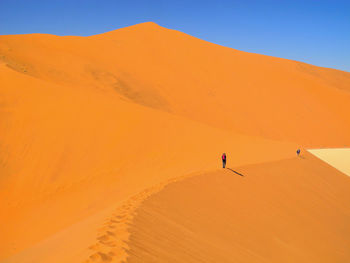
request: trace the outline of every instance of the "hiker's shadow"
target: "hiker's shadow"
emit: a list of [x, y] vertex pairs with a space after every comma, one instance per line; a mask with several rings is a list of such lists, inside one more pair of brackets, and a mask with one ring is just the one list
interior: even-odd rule
[[244, 175], [230, 168], [225, 168], [233, 172], [242, 177], [244, 177]]

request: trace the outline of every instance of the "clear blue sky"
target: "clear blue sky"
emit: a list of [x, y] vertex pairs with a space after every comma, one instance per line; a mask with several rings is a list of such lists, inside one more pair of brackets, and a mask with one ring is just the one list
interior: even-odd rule
[[288, 1], [280, 0], [263, 0], [259, 1], [247, 0], [214, 0], [210, 1], [184, 0], [138, 0], [134, 1], [130, 0], [41, 0], [0, 0], [0, 35], [12, 34], [45, 33], [60, 35], [79, 35], [84, 36], [96, 34], [143, 22], [152, 21], [164, 27], [178, 30], [211, 42], [245, 51], [280, 57], [301, 61], [316, 65], [350, 71], [350, 0], [292, 0]]

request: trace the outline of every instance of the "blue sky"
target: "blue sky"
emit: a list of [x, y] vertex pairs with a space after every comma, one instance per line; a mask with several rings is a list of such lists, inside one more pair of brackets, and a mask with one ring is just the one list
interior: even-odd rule
[[247, 0], [203, 1], [192, 0], [164, 1], [158, 0], [122, 0], [98, 0], [48, 0], [44, 1], [32, 0], [0, 0], [0, 35], [12, 34], [45, 33], [60, 35], [77, 35], [84, 36], [96, 34], [139, 23], [153, 21], [164, 27], [178, 30], [208, 41], [240, 50], [274, 56], [301, 61], [320, 66], [350, 71], [350, 0], [332, 0], [327, 1], [319, 0], [292, 0], [288, 1], [280, 0], [263, 0], [259, 1]]

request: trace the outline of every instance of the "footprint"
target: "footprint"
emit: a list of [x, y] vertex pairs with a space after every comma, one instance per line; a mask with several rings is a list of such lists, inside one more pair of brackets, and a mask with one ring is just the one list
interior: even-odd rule
[[112, 255], [101, 252], [97, 252], [90, 256], [90, 259], [94, 262], [102, 261], [103, 262], [111, 262], [112, 260], [112, 258], [114, 254]]
[[115, 235], [116, 234], [110, 231], [105, 232], [108, 234], [106, 235], [113, 236], [114, 238]]

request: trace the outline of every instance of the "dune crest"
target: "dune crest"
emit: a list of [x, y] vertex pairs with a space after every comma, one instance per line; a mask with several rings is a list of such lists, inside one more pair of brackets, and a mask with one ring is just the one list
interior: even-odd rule
[[[91, 244], [103, 243], [104, 250], [113, 236], [100, 227], [106, 219], [113, 220], [126, 210], [122, 206], [134, 197], [143, 192], [183, 176], [215, 170], [221, 166], [220, 157], [223, 151], [228, 154], [228, 165], [232, 168], [245, 165], [292, 159], [297, 148], [342, 147], [350, 143], [350, 73], [318, 67], [294, 61], [243, 52], [204, 41], [175, 30], [170, 30], [153, 23], [144, 23], [114, 31], [87, 37], [67, 36], [63, 37], [45, 34], [35, 34], [0, 36], [0, 230], [0, 262], [80, 262], [84, 260], [109, 260], [112, 255]], [[138, 205], [129, 205], [131, 213]], [[336, 174], [335, 181], [342, 175]]]
[[111, 93], [133, 102], [176, 114], [217, 127], [246, 134], [280, 140], [296, 142], [311, 148], [332, 147], [342, 147], [349, 143], [350, 125], [349, 89], [350, 85], [350, 73], [336, 70], [318, 67], [295, 61], [244, 52], [206, 42], [178, 31], [167, 29], [149, 22], [89, 37], [61, 37], [50, 35], [26, 35], [0, 36], [0, 60], [16, 71], [61, 85], [68, 85], [74, 89], [80, 87], [102, 93]]
[[[129, 256], [126, 262], [266, 262], [347, 262], [350, 258], [350, 252], [348, 248], [350, 234], [349, 230], [350, 210], [347, 204], [350, 200], [349, 188], [350, 182], [347, 177], [309, 154], [300, 157], [276, 162], [238, 167], [233, 170], [226, 169], [206, 173], [170, 184], [162, 190], [145, 200], [137, 210], [129, 230]], [[237, 171], [245, 176], [240, 176], [232, 171]]]

